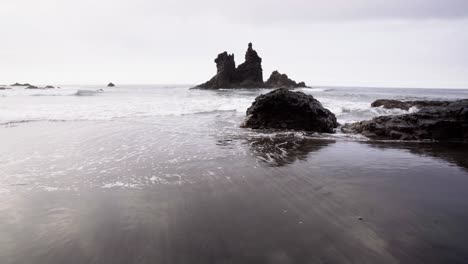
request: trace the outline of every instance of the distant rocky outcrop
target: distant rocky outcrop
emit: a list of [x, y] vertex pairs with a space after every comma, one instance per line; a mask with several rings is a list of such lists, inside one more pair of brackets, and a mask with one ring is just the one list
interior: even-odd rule
[[115, 83], [114, 85], [111, 81], [107, 86], [108, 87], [115, 87]]
[[307, 86], [304, 82], [297, 83], [296, 81], [290, 79], [286, 74], [282, 74], [277, 71], [273, 71], [271, 75], [267, 81], [265, 82], [265, 86], [271, 88], [302, 88]]
[[468, 141], [468, 100], [457, 100], [459, 101], [448, 102], [435, 106], [423, 106], [419, 112], [409, 114], [394, 116], [383, 116], [377, 117], [371, 120], [348, 124], [342, 127], [342, 131], [346, 133], [360, 133], [370, 138], [377, 139], [408, 140], [445, 140]]
[[48, 85], [44, 87], [40, 87], [32, 85], [29, 86], [24, 89], [38, 89], [42, 90], [47, 89], [55, 89], [55, 87], [50, 85]]
[[284, 87], [288, 88], [305, 87], [305, 83], [297, 83], [289, 79], [286, 74], [282, 75], [275, 71], [267, 82], [263, 81], [262, 59], [253, 48], [252, 43], [249, 43], [245, 56], [245, 62], [237, 66], [234, 59], [234, 54], [228, 54], [226, 51], [219, 54], [215, 60], [217, 71], [216, 75], [206, 82], [193, 88], [209, 89], [230, 88], [277, 88]]
[[24, 86], [28, 87], [29, 86], [34, 86], [28, 83], [20, 84], [22, 83], [15, 83], [9, 86]]
[[388, 109], [393, 109], [397, 108], [399, 109], [408, 110], [412, 107], [418, 107], [418, 108], [434, 106], [446, 106], [451, 103], [449, 102], [451, 101], [428, 101], [424, 100], [416, 101], [403, 101], [388, 99], [378, 99], [371, 104], [371, 107], [382, 107]]
[[321, 103], [312, 96], [301, 92], [294, 92], [284, 88], [281, 88], [256, 98], [252, 105], [247, 111], [247, 116], [242, 126], [255, 129], [273, 128], [274, 129], [283, 129], [302, 130], [316, 132], [332, 133], [338, 125], [335, 115], [327, 109], [323, 107]]

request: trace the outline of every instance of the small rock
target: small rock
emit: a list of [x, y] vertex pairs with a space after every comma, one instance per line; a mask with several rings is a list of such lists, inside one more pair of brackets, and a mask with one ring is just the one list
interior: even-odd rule
[[269, 78], [265, 83], [265, 86], [269, 88], [286, 88], [290, 89], [295, 88], [306, 87], [306, 84], [303, 82], [297, 83], [293, 80], [290, 79], [286, 74], [282, 74], [277, 71], [273, 71]]

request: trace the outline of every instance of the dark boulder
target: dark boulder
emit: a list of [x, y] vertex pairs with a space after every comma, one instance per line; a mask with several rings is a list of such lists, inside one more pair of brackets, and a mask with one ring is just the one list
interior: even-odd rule
[[446, 106], [451, 102], [447, 101], [403, 101], [388, 99], [378, 99], [371, 104], [371, 107], [382, 107], [388, 109], [394, 109], [396, 108], [405, 110], [409, 110], [410, 108], [415, 106], [419, 108], [425, 107], [436, 106]]
[[421, 110], [415, 113], [395, 116], [385, 116], [377, 117], [371, 120], [348, 124], [342, 127], [342, 131], [346, 133], [360, 133], [370, 138], [377, 139], [408, 140], [445, 140], [468, 141], [468, 100], [458, 100], [460, 101], [446, 102], [446, 105], [428, 106], [421, 107]]
[[112, 82], [108, 84], [107, 87], [115, 87], [115, 83], [114, 85]]
[[247, 116], [242, 126], [255, 129], [273, 128], [274, 129], [283, 129], [302, 130], [316, 132], [332, 133], [338, 124], [335, 115], [327, 109], [323, 107], [321, 103], [311, 96], [301, 92], [294, 92], [287, 89], [281, 88], [256, 98], [252, 105], [247, 111]]
[[45, 89], [54, 89], [55, 87], [51, 85], [48, 85], [43, 88]]
[[41, 89], [39, 87], [32, 85], [30, 85], [25, 88], [26, 89]]
[[282, 74], [277, 71], [273, 71], [269, 78], [265, 83], [265, 86], [269, 88], [289, 88], [289, 89], [293, 88], [297, 88], [306, 87], [306, 84], [303, 82], [298, 83], [295, 81], [290, 79], [286, 74]]

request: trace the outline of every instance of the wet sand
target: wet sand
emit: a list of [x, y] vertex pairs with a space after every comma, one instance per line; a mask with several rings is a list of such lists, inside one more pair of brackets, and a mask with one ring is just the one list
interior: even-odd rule
[[468, 149], [467, 145], [449, 144], [363, 142], [338, 139], [312, 139], [295, 134], [261, 135], [243, 132], [234, 124], [226, 124], [223, 117], [199, 116], [200, 123], [210, 123], [202, 128], [192, 123], [186, 127], [185, 117], [171, 118], [153, 123], [125, 121], [105, 122], [35, 122], [0, 128], [0, 245], [0, 263], [306, 263], [465, 263], [468, 259], [468, 169], [464, 155]]

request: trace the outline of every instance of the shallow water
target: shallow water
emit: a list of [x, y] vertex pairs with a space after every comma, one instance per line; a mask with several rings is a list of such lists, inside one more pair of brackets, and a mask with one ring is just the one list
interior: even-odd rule
[[[160, 117], [174, 115], [192, 115], [213, 112], [233, 111], [241, 118], [256, 96], [272, 91], [268, 89], [227, 90], [212, 91], [200, 90], [189, 90], [189, 86], [133, 85], [127, 85], [114, 88], [108, 88], [97, 86], [64, 86], [60, 89], [36, 90], [31, 90], [15, 87], [11, 90], [0, 90], [0, 124], [19, 122], [43, 120], [55, 121], [86, 120], [112, 120], [129, 118], [134, 119], [144, 117]], [[454, 89], [405, 89], [371, 88], [321, 87], [298, 89], [315, 97], [326, 107], [336, 114], [340, 123], [359, 121], [382, 115], [408, 113], [404, 111], [370, 107], [371, 102], [379, 98], [409, 100], [451, 100], [463, 98], [468, 98], [468, 90]], [[104, 89], [104, 92], [95, 92], [99, 89]]]
[[[313, 135], [297, 132], [272, 133], [238, 128], [245, 111], [255, 96], [266, 91], [189, 91], [184, 88], [139, 88], [134, 92], [126, 87], [92, 96], [59, 95], [55, 96], [8, 95], [0, 98], [0, 111], [3, 124], [0, 131], [0, 263], [320, 263], [464, 263], [468, 258], [468, 165], [467, 144], [378, 142], [342, 135]], [[326, 89], [309, 90], [330, 109], [352, 106], [364, 112], [342, 111], [340, 122], [367, 117], [377, 110], [367, 107], [374, 98], [403, 96], [400, 91], [344, 90], [338, 87], [334, 94], [326, 95]], [[463, 96], [464, 91], [440, 93], [433, 91], [424, 96], [453, 99]], [[22, 109], [11, 115], [14, 104]], [[339, 101], [341, 105], [332, 105], [331, 100]], [[414, 98], [409, 91], [405, 98]]]

